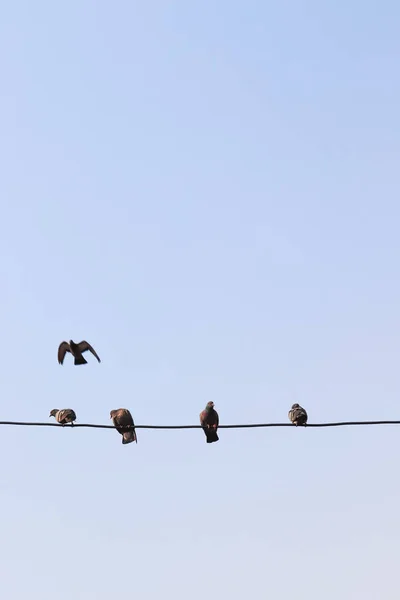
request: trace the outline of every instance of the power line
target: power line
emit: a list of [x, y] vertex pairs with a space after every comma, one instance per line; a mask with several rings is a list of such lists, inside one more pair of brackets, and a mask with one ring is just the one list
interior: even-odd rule
[[[114, 425], [78, 423], [62, 425], [54, 422], [32, 422], [10, 421], [0, 421], [0, 425], [21, 426], [46, 427], [77, 428], [115, 429]], [[400, 425], [400, 420], [378, 420], [376, 421], [349, 421], [318, 423], [308, 423], [304, 426], [297, 426], [301, 428], [322, 428], [331, 427], [354, 426], [383, 425]], [[265, 428], [280, 427], [289, 427], [296, 428], [296, 426], [289, 422], [287, 423], [260, 423], [219, 425], [217, 429]], [[135, 429], [173, 430], [194, 429], [202, 429], [202, 425], [134, 425]], [[130, 430], [129, 425], [123, 429]]]

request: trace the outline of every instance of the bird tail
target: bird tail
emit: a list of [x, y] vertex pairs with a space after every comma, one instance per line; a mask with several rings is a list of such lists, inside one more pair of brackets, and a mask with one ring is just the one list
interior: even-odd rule
[[129, 431], [125, 432], [124, 432], [122, 436], [122, 444], [127, 444], [135, 441], [137, 444], [137, 439], [136, 434], [134, 430]]
[[211, 429], [206, 431], [206, 441], [207, 443], [211, 443], [219, 441], [219, 438], [216, 430], [215, 429]]
[[85, 358], [81, 355], [80, 356], [76, 356], [74, 360], [74, 364], [76, 365], [80, 365], [87, 364], [87, 362]]

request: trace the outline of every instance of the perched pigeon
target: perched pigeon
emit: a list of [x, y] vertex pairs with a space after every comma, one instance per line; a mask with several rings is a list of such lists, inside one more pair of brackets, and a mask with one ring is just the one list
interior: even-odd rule
[[[128, 409], [120, 408], [121, 409], [111, 410], [110, 413], [110, 417], [113, 421], [113, 423], [118, 432], [122, 435], [122, 444], [126, 444], [130, 443], [134, 441], [137, 443], [137, 438], [134, 426], [134, 422], [131, 414]], [[130, 430], [126, 430], [126, 426], [131, 426]]]
[[63, 409], [61, 410], [57, 409], [53, 409], [50, 413], [49, 417], [53, 416], [56, 420], [59, 423], [63, 425], [64, 425], [70, 422], [72, 426], [74, 421], [76, 420], [76, 416], [75, 412], [71, 409]]
[[306, 410], [298, 404], [296, 402], [289, 411], [288, 414], [290, 420], [294, 425], [298, 426], [298, 425], [302, 426], [306, 425], [308, 418], [308, 416]]
[[77, 344], [70, 340], [68, 344], [65, 340], [59, 345], [58, 352], [58, 362], [62, 365], [64, 360], [65, 354], [69, 351], [74, 357], [74, 365], [82, 365], [87, 363], [86, 359], [81, 355], [88, 350], [96, 357], [99, 363], [101, 362], [99, 357], [92, 346], [86, 341], [82, 341]]
[[207, 403], [205, 410], [200, 413], [200, 422], [203, 428], [204, 432], [206, 436], [206, 442], [209, 443], [217, 442], [219, 439], [217, 432], [218, 427], [219, 423], [219, 417], [217, 413], [214, 408], [214, 403], [211, 401]]

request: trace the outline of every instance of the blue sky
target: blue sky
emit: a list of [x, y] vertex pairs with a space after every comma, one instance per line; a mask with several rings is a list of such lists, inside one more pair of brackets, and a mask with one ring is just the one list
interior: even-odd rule
[[[293, 401], [306, 407], [311, 421], [400, 418], [398, 364], [400, 329], [399, 239], [400, 79], [399, 5], [394, 2], [247, 1], [133, 2], [18, 0], [4, 4], [0, 21], [2, 210], [0, 223], [2, 330], [1, 418], [46, 421], [51, 408], [74, 407], [80, 422], [108, 423], [110, 408], [128, 407], [138, 424], [195, 424], [207, 400], [213, 400], [223, 422], [285, 421]], [[165, 598], [202, 600], [207, 596], [321, 600], [398, 599], [397, 558], [400, 529], [398, 464], [400, 429], [390, 426], [382, 428], [221, 430], [219, 444], [206, 445], [202, 431], [138, 431], [139, 444], [123, 447], [116, 431], [1, 427], [1, 525], [0, 570], [4, 598], [107, 600], [116, 597]], [[90, 355], [86, 367], [58, 366], [56, 354], [59, 341], [70, 339], [91, 341], [102, 359], [100, 366]]]

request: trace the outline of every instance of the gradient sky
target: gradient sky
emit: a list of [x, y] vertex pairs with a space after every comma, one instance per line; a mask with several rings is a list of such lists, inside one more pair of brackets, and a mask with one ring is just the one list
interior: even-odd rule
[[[0, 223], [2, 329], [0, 394], [2, 419], [47, 421], [50, 408], [74, 407], [80, 422], [109, 423], [109, 409], [128, 407], [138, 424], [195, 424], [207, 400], [214, 400], [222, 423], [284, 421], [293, 401], [305, 405], [311, 422], [353, 419], [399, 419], [400, 283], [399, 255], [400, 67], [400, 7], [398, 2], [242, 1], [17, 0], [3, 3], [0, 20], [2, 212]], [[1, 594], [7, 600], [209, 599], [398, 600], [400, 428], [395, 426], [327, 429], [221, 430], [219, 444], [207, 445], [202, 431], [138, 431], [139, 444], [123, 446], [117, 431], [4, 427], [0, 427], [1, 469]], [[89, 356], [87, 366], [57, 365], [57, 344], [67, 339], [91, 341], [103, 363]]]

